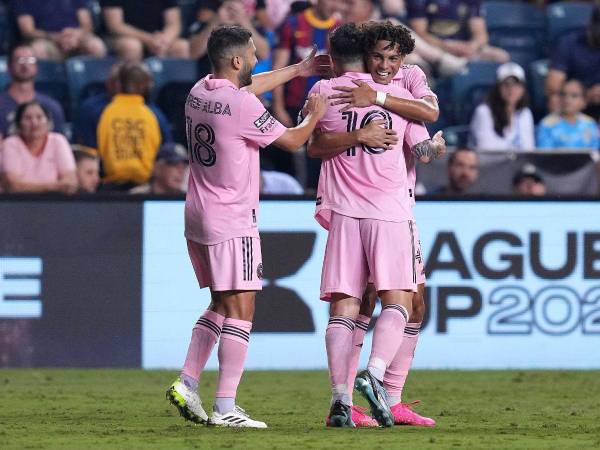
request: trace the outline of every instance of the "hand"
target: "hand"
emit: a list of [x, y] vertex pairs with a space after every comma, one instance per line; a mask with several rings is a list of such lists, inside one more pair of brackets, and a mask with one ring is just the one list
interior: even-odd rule
[[305, 115], [311, 114], [317, 117], [317, 119], [321, 119], [325, 113], [327, 109], [327, 98], [322, 94], [311, 94], [308, 98], [303, 108]]
[[298, 70], [298, 76], [304, 77], [317, 76], [324, 78], [330, 78], [332, 74], [332, 65], [330, 56], [326, 54], [316, 55], [317, 51], [317, 46], [313, 45], [312, 49], [309, 55], [297, 64]]
[[471, 43], [457, 40], [444, 40], [444, 46], [445, 50], [451, 53], [456, 56], [465, 57], [469, 58], [473, 56], [474, 52], [473, 46], [468, 45]]
[[77, 189], [77, 185], [71, 180], [59, 180], [56, 184], [56, 189], [58, 192], [70, 195], [75, 193]]
[[383, 119], [375, 119], [363, 128], [358, 130], [358, 139], [360, 143], [373, 148], [382, 148], [389, 151], [398, 141], [397, 133], [393, 130], [382, 127], [385, 123]]
[[443, 131], [439, 130], [432, 138], [432, 145], [434, 149], [435, 153], [435, 159], [442, 158], [446, 153], [446, 145], [445, 140], [443, 137]]
[[340, 110], [342, 112], [354, 107], [367, 107], [375, 104], [376, 100], [377, 92], [366, 83], [359, 80], [351, 80], [359, 87], [355, 88], [343, 86], [332, 87], [334, 90], [343, 91], [340, 93], [329, 96], [329, 99], [335, 99], [331, 104], [333, 106], [343, 104], [347, 105]]
[[154, 32], [152, 36], [149, 46], [152, 53], [155, 55], [160, 57], [165, 56], [169, 46], [168, 38], [161, 32]]

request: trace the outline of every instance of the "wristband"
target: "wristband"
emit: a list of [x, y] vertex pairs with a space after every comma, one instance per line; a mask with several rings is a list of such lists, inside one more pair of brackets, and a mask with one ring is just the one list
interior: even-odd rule
[[379, 91], [377, 91], [376, 95], [376, 99], [375, 103], [379, 106], [383, 107], [384, 106], [387, 95], [387, 93]]

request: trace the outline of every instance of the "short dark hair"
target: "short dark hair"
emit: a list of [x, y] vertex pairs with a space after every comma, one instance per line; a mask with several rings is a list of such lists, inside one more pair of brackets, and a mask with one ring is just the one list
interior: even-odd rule
[[72, 149], [75, 161], [77, 164], [81, 161], [87, 160], [98, 161], [98, 156], [91, 151], [87, 150], [76, 144], [72, 146]]
[[397, 44], [401, 55], [408, 55], [414, 50], [415, 42], [410, 31], [405, 27], [401, 25], [395, 25], [389, 21], [378, 22], [370, 21], [362, 26], [365, 38], [365, 51], [372, 51], [378, 41], [390, 41], [389, 45], [386, 49], [394, 48]]
[[349, 63], [359, 62], [363, 60], [364, 36], [363, 31], [354, 23], [347, 23], [338, 27], [331, 32], [329, 39], [331, 57], [342, 64]]
[[453, 165], [455, 161], [457, 154], [461, 152], [466, 152], [472, 154], [477, 155], [477, 151], [476, 153], [473, 149], [467, 148], [459, 148], [454, 151], [450, 153], [449, 153], [447, 162], [448, 166], [448, 167]]
[[15, 113], [15, 124], [18, 129], [20, 128], [20, 124], [26, 109], [32, 106], [39, 106], [43, 112], [48, 121], [51, 121], [52, 119], [49, 109], [38, 101], [37, 100], [33, 100], [28, 102], [23, 103], [18, 106]]
[[210, 61], [213, 68], [217, 69], [221, 68], [222, 60], [227, 57], [229, 52], [233, 49], [247, 46], [252, 33], [243, 27], [236, 25], [223, 25], [213, 30], [210, 35], [207, 45], [207, 53]]
[[118, 80], [120, 84], [120, 90], [126, 94], [134, 94], [147, 95], [153, 80], [153, 76], [149, 69], [145, 64], [138, 62], [124, 62], [118, 71]]
[[28, 48], [32, 49], [32, 41], [30, 40], [23, 40], [15, 43], [9, 48], [8, 53], [8, 63], [10, 64], [17, 49], [22, 48]]

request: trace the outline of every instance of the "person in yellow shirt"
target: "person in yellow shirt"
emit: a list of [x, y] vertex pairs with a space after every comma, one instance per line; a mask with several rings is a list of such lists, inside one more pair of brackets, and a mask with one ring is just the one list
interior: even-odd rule
[[119, 91], [102, 112], [97, 128], [97, 151], [102, 167], [102, 181], [101, 190], [127, 190], [147, 182], [151, 176], [158, 151], [165, 137], [157, 116], [153, 110], [145, 104], [145, 97], [152, 87], [152, 76], [148, 68], [143, 63], [125, 63], [121, 68], [118, 75], [119, 83]]

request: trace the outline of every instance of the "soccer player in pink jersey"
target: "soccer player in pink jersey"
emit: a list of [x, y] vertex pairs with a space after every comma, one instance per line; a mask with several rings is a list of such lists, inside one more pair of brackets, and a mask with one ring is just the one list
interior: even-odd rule
[[[390, 24], [371, 22], [364, 27], [366, 38], [367, 56], [366, 60], [368, 69], [375, 81], [382, 84], [397, 83], [409, 90], [417, 99], [399, 98], [388, 94], [383, 102], [385, 108], [405, 117], [421, 121], [436, 120], [438, 115], [437, 98], [428, 85], [424, 74], [417, 66], [400, 66], [405, 55], [386, 54], [382, 52], [389, 43], [394, 26]], [[395, 424], [434, 426], [436, 421], [415, 413], [409, 404], [401, 403], [401, 394], [414, 353], [425, 308], [424, 298], [425, 280], [423, 257], [413, 216], [413, 227], [418, 290], [413, 296], [412, 305], [413, 311], [406, 328], [403, 341], [384, 377], [384, 385], [390, 395], [389, 399]], [[360, 313], [356, 322], [349, 371], [348, 385], [352, 386], [364, 337], [375, 305], [377, 294], [372, 284], [369, 284], [363, 296]], [[364, 81], [353, 80], [358, 87], [333, 87], [343, 93], [330, 96], [334, 105], [346, 104], [344, 111], [352, 107], [364, 107], [377, 104], [377, 91]], [[356, 139], [352, 140], [351, 132], [342, 137], [339, 133], [318, 134], [311, 145], [313, 154], [317, 156], [323, 153], [319, 148], [334, 148], [343, 145], [354, 145], [360, 142]], [[414, 207], [414, 189], [416, 181], [416, 160], [405, 142], [404, 151], [408, 173], [409, 195]], [[433, 138], [439, 156], [445, 152], [444, 142], [439, 133]], [[368, 420], [362, 420], [360, 410], [353, 409], [353, 419], [358, 423], [368, 424]], [[422, 128], [414, 128], [420, 135], [416, 141], [424, 141], [430, 137]], [[408, 33], [402, 26], [396, 29], [402, 35]]]
[[[402, 340], [403, 331], [410, 315], [412, 294], [416, 289], [416, 274], [414, 270], [410, 202], [408, 194], [405, 161], [402, 152], [402, 141], [412, 142], [412, 133], [405, 134], [408, 121], [377, 106], [373, 108], [362, 108], [341, 112], [335, 107], [330, 107], [319, 123], [320, 132], [354, 131], [366, 127], [375, 120], [380, 120], [385, 128], [394, 130], [399, 138], [391, 139], [382, 147], [373, 147], [367, 143], [351, 147], [342, 152], [335, 150], [322, 163], [318, 192], [316, 218], [329, 232], [323, 267], [320, 297], [331, 302], [329, 323], [326, 334], [326, 345], [333, 394], [328, 422], [330, 426], [354, 426], [351, 416], [351, 403], [347, 383], [349, 376], [348, 369], [354, 329], [364, 288], [369, 278], [373, 280], [383, 304], [383, 311], [376, 325], [371, 355], [367, 369], [357, 376], [356, 386], [370, 403], [371, 409], [379, 425], [393, 426], [393, 416], [387, 404], [385, 391], [382, 384], [385, 372]], [[351, 86], [353, 78], [374, 83], [370, 75], [364, 73], [362, 49], [362, 34], [354, 24], [345, 24], [334, 31], [330, 38], [330, 49], [337, 78], [318, 82], [311, 92], [332, 95], [334, 86], [344, 85]], [[410, 93], [395, 84], [377, 86], [381, 90], [410, 98]], [[413, 148], [419, 157], [430, 157], [431, 148], [417, 145]], [[390, 246], [390, 241], [398, 244], [397, 249]]]
[[[214, 30], [208, 41], [208, 53], [214, 72], [198, 81], [189, 94], [185, 107], [190, 168], [189, 184], [185, 207], [185, 232], [190, 258], [201, 288], [210, 287], [212, 301], [195, 325], [181, 375], [168, 389], [167, 397], [186, 419], [199, 423], [236, 427], [266, 428], [266, 423], [252, 419], [234, 401], [243, 370], [254, 313], [256, 292], [262, 289], [262, 263], [260, 241], [257, 228], [259, 195], [259, 149], [272, 143], [288, 151], [295, 151], [307, 141], [326, 108], [326, 97], [317, 95], [310, 96], [305, 106], [307, 114], [303, 122], [295, 128], [287, 129], [268, 113], [255, 94], [304, 70], [299, 68], [282, 69], [273, 74], [264, 76], [253, 86], [252, 71], [257, 61], [250, 31], [238, 26], [224, 26]], [[219, 376], [212, 418], [208, 419], [198, 394], [198, 379], [218, 339]]]

